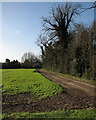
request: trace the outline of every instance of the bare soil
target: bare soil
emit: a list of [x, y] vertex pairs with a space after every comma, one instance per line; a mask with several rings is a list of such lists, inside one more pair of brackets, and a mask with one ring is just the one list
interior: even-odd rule
[[14, 112], [33, 112], [31, 113], [39, 112], [43, 112], [56, 110], [71, 109], [81, 109], [92, 108], [96, 108], [96, 101], [95, 103], [96, 93], [95, 95], [96, 87], [93, 85], [92, 85], [85, 83], [81, 82], [66, 78], [67, 77], [60, 76], [54, 73], [51, 73], [43, 70], [39, 70], [40, 73], [45, 77], [49, 79], [54, 81], [63, 87], [63, 91], [62, 93], [52, 97], [39, 100], [40, 99], [36, 96], [31, 94], [21, 94], [11, 95], [3, 94], [2, 97], [2, 103], [3, 101], [2, 109], [3, 113], [10, 114]]

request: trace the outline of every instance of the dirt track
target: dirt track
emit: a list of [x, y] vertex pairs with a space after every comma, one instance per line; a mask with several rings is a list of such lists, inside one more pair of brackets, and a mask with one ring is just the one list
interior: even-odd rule
[[54, 73], [51, 73], [47, 71], [43, 70], [39, 70], [40, 73], [47, 78], [54, 81], [63, 87], [66, 91], [68, 93], [72, 96], [74, 96], [74, 98], [81, 98], [82, 100], [82, 98], [86, 100], [91, 104], [93, 104], [96, 109], [96, 101], [95, 103], [96, 97], [96, 86], [86, 83], [70, 79], [63, 76], [60, 76]]

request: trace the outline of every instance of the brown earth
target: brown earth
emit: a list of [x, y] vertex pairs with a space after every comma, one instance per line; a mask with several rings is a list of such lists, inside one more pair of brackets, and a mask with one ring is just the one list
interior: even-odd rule
[[58, 76], [57, 74], [48, 72], [43, 70], [39, 70], [39, 71], [41, 74], [49, 79], [54, 81], [63, 87], [63, 89], [64, 89], [62, 93], [56, 96], [50, 97], [52, 98], [47, 98], [40, 100], [35, 95], [29, 94], [23, 94], [9, 95], [3, 94], [2, 101], [3, 102], [2, 109], [3, 113], [5, 113], [9, 114], [13, 112], [42, 112], [55, 110], [72, 109], [81, 109], [92, 108], [96, 108], [96, 104], [95, 100], [96, 96], [95, 94], [96, 88], [94, 85], [92, 85], [85, 83], [77, 81], [70, 79], [67, 78], [62, 76]]

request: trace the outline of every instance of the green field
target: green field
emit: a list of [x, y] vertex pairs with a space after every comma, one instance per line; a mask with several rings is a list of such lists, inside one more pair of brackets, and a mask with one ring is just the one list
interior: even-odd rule
[[11, 94], [25, 93], [29, 93], [34, 94], [38, 96], [40, 97], [38, 98], [44, 98], [53, 96], [58, 94], [62, 92], [63, 91], [62, 87], [61, 87], [57, 84], [54, 82], [47, 79], [40, 74], [40, 73], [35, 72], [34, 73], [35, 69], [5, 69], [7, 70], [3, 70], [2, 73], [3, 77], [2, 75], [3, 92], [3, 94], [6, 93], [6, 94], [10, 94], [13, 95]]
[[[40, 74], [41, 73], [35, 72], [34, 73], [35, 69], [3, 69], [2, 72], [2, 79], [3, 91], [2, 89], [3, 95], [9, 95], [26, 94], [26, 93], [38, 96], [38, 97], [40, 100], [47, 97], [51, 97], [60, 93], [63, 91], [63, 88], [56, 83], [47, 79]], [[36, 113], [26, 112], [14, 112], [10, 114], [3, 113], [2, 118], [5, 120], [7, 117], [8, 119], [12, 118], [12, 120], [13, 120], [13, 118], [27, 119], [29, 118], [40, 119], [44, 118], [47, 119], [60, 118], [68, 120], [69, 119], [71, 120], [71, 118], [78, 118], [83, 120], [83, 118], [89, 120], [95, 120], [96, 118], [96, 111], [95, 109], [75, 110], [65, 110], [65, 109], [62, 111], [58, 110], [58, 111], [47, 112], [43, 112], [41, 113], [37, 111]], [[6, 97], [6, 102], [2, 104], [8, 105]]]

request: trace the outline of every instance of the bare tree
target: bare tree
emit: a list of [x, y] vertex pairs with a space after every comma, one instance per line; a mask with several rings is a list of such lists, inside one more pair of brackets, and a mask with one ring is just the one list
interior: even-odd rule
[[21, 59], [21, 60], [23, 63], [26, 62], [34, 62], [35, 58], [35, 55], [32, 53], [30, 52], [26, 53], [28, 52], [24, 53]]
[[55, 6], [51, 9], [51, 14], [49, 18], [42, 17], [43, 23], [43, 30], [48, 33], [49, 33], [51, 38], [53, 39], [53, 38], [57, 39], [57, 37], [64, 47], [68, 45], [67, 44], [68, 42], [66, 38], [68, 37], [68, 29], [70, 24], [73, 20], [73, 18], [74, 16], [79, 14], [80, 6], [80, 4], [76, 4], [72, 5], [72, 3], [65, 3], [65, 5], [61, 5]]

